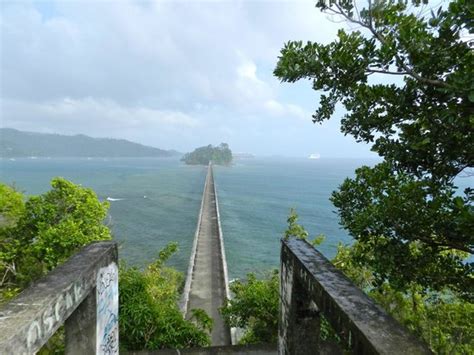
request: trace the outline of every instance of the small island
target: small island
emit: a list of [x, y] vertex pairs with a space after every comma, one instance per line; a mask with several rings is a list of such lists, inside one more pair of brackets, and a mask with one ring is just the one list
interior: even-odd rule
[[229, 147], [227, 143], [221, 143], [220, 145], [215, 147], [211, 145], [200, 147], [191, 152], [184, 155], [181, 160], [190, 165], [206, 165], [210, 162], [217, 165], [227, 165], [231, 164], [233, 157], [232, 152]]

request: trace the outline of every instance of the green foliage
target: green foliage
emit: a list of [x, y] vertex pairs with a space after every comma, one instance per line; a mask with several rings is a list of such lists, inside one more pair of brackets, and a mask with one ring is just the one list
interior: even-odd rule
[[388, 280], [394, 288], [402, 290], [412, 282], [421, 284], [428, 288], [441, 290], [447, 286], [467, 297], [472, 296], [473, 284], [472, 263], [465, 263], [471, 237], [467, 231], [474, 229], [474, 215], [468, 201], [453, 195], [453, 191], [449, 186], [439, 187], [435, 197], [426, 189], [423, 182], [403, 173], [393, 174], [384, 162], [373, 168], [363, 167], [356, 170], [356, 179], [348, 179], [342, 184], [339, 192], [333, 193], [332, 201], [339, 210], [342, 223], [359, 242], [357, 255], [362, 262], [374, 269], [377, 282], [381, 283]]
[[65, 355], [65, 331], [64, 326], [61, 326], [49, 339], [47, 343], [35, 354], [37, 355]]
[[380, 283], [375, 275], [375, 270], [367, 266], [366, 262], [361, 262], [360, 254], [373, 258], [376, 252], [368, 253], [361, 242], [357, 242], [351, 247], [339, 245], [337, 254], [333, 261], [334, 265], [340, 269], [357, 285], [363, 289], [390, 314], [428, 344], [435, 353], [444, 354], [470, 354], [474, 352], [474, 331], [472, 327], [472, 321], [474, 317], [474, 304], [459, 297], [448, 288], [441, 291], [428, 291], [418, 284], [413, 283], [405, 291], [400, 291], [395, 288], [387, 281]]
[[51, 181], [52, 189], [42, 195], [29, 197], [24, 204], [22, 195], [0, 183], [0, 197], [1, 205], [0, 215], [11, 222], [0, 226], [0, 262], [1, 288], [0, 303], [14, 296], [31, 282], [42, 276], [67, 259], [81, 247], [94, 241], [111, 239], [110, 230], [101, 223], [107, 214], [108, 204], [100, 202], [92, 190], [74, 184], [62, 178], [56, 178]]
[[229, 326], [243, 328], [245, 329], [245, 333], [240, 342], [244, 344], [253, 343], [276, 343], [278, 335], [279, 283], [279, 278], [278, 271], [274, 270], [269, 276], [263, 279], [257, 279], [256, 275], [252, 273], [247, 274], [247, 281], [237, 280], [230, 284], [231, 291], [234, 295], [233, 300], [228, 300], [225, 306], [220, 310], [225, 321]]
[[214, 147], [211, 145], [206, 146], [195, 149], [192, 153], [186, 153], [181, 160], [190, 165], [208, 165], [211, 160], [213, 164], [222, 165], [227, 165], [231, 163], [233, 158], [232, 156], [232, 152], [229, 148], [228, 144], [222, 143], [218, 146]]
[[191, 312], [191, 319], [197, 327], [199, 329], [200, 329], [209, 334], [212, 332], [214, 320], [202, 309], [192, 309]]
[[[309, 235], [303, 226], [297, 223], [299, 217], [298, 216], [295, 209], [290, 209], [290, 214], [287, 219], [288, 226], [284, 233], [284, 239], [287, 240], [290, 238], [294, 238], [308, 240]], [[315, 237], [310, 243], [314, 246], [319, 245], [325, 240], [325, 236], [321, 234]]]
[[134, 267], [128, 267], [124, 264], [120, 264], [119, 281], [119, 290], [120, 345], [125, 350], [131, 350], [173, 348], [185, 348], [195, 346], [210, 346], [210, 339], [208, 334], [212, 328], [212, 319], [202, 310], [193, 310], [193, 321], [188, 321], [184, 319], [177, 305], [182, 278], [182, 274], [171, 268], [164, 266], [167, 260], [177, 249], [177, 243], [171, 243], [159, 253], [158, 259], [146, 267], [144, 271]]
[[290, 213], [287, 219], [287, 222], [288, 226], [284, 233], [284, 239], [287, 240], [290, 238], [304, 239], [306, 240], [307, 239], [309, 234], [303, 226], [298, 224], [297, 222], [299, 217], [298, 216], [295, 209], [291, 208], [293, 209], [290, 209]]
[[0, 184], [0, 228], [5, 228], [13, 226], [17, 223], [19, 218], [24, 214], [25, 207], [22, 194], [17, 191], [13, 188], [4, 184]]
[[394, 1], [368, 2], [365, 8], [356, 8], [353, 2], [342, 0], [318, 1], [317, 7], [326, 13], [338, 15], [357, 26], [361, 31], [339, 31], [337, 39], [328, 44], [289, 42], [283, 48], [274, 74], [283, 81], [292, 82], [306, 78], [312, 80], [314, 90], [323, 91], [317, 111], [313, 116], [314, 122], [321, 122], [332, 117], [338, 103], [347, 111], [341, 122], [342, 133], [353, 135], [357, 141], [368, 143], [385, 160], [380, 165], [358, 168], [355, 179], [347, 179], [332, 196], [332, 201], [339, 210], [342, 224], [359, 243], [358, 261], [373, 269], [375, 281], [380, 284], [388, 280], [393, 288], [403, 293], [413, 282], [425, 288], [440, 291], [447, 287], [469, 300], [474, 294], [474, 263], [466, 261], [466, 256], [474, 251], [474, 195], [472, 187], [460, 192], [453, 182], [456, 177], [471, 173], [474, 163], [474, 53], [469, 42], [460, 37], [474, 31], [474, 2], [466, 0], [455, 0], [424, 17], [414, 16], [421, 1], [406, 2]]

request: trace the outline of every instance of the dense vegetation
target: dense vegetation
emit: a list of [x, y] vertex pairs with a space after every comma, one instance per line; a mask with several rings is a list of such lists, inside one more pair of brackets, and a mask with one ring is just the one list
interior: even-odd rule
[[190, 165], [208, 165], [211, 160], [213, 164], [222, 165], [227, 165], [231, 163], [233, 158], [232, 152], [229, 148], [228, 144], [222, 143], [218, 146], [214, 147], [211, 145], [201, 147], [196, 149], [192, 152], [185, 154], [181, 160]]
[[[359, 261], [358, 250], [361, 246], [360, 241], [351, 246], [338, 245], [337, 255], [331, 262], [349, 277], [356, 285], [362, 289], [396, 319], [425, 341], [435, 353], [444, 354], [470, 354], [474, 352], [474, 331], [472, 327], [472, 319], [474, 319], [474, 305], [458, 297], [452, 292], [428, 292], [418, 284], [412, 283], [410, 289], [402, 291], [395, 290], [388, 281], [381, 284], [377, 283], [374, 269]], [[279, 276], [276, 270], [268, 276], [258, 280], [254, 274], [249, 274], [246, 280], [241, 280], [231, 285], [235, 296], [222, 310], [224, 317], [228, 324], [244, 328], [245, 332], [241, 343], [275, 343], [278, 335]], [[293, 211], [288, 218], [288, 227], [285, 233], [285, 238], [308, 238], [308, 233], [302, 226], [297, 223], [298, 216]], [[338, 338], [327, 321], [323, 317], [321, 325], [321, 339], [326, 340], [337, 340]], [[319, 236], [314, 239], [313, 244], [320, 244], [324, 239]]]
[[356, 240], [358, 246], [352, 253], [353, 258], [373, 272], [373, 282], [379, 286], [388, 282], [394, 291], [408, 292], [417, 284], [425, 294], [448, 289], [466, 300], [472, 300], [474, 295], [474, 263], [467, 258], [474, 251], [474, 191], [471, 187], [459, 192], [454, 180], [471, 174], [474, 163], [474, 54], [471, 41], [463, 37], [474, 31], [474, 1], [456, 0], [428, 11], [420, 0], [368, 2], [365, 8], [354, 6], [355, 2], [340, 0], [318, 1], [317, 7], [326, 13], [337, 16], [357, 26], [358, 30], [352, 31], [339, 30], [337, 39], [328, 44], [289, 42], [284, 46], [274, 74], [283, 81], [292, 82], [302, 79], [312, 80], [314, 90], [322, 91], [319, 107], [313, 117], [314, 122], [321, 122], [333, 116], [339, 104], [347, 111], [341, 122], [342, 133], [351, 135], [358, 141], [367, 143], [383, 158], [383, 162], [373, 167], [360, 167], [354, 179], [347, 179], [332, 196], [332, 201], [338, 209], [342, 224]]
[[120, 345], [122, 350], [131, 350], [172, 348], [184, 348], [196, 346], [210, 346], [209, 334], [212, 329], [212, 321], [203, 310], [193, 310], [193, 318], [191, 322], [184, 319], [177, 304], [183, 279], [183, 275], [171, 267], [166, 267], [165, 263], [171, 255], [177, 251], [177, 244], [172, 243], [159, 252], [158, 258], [152, 263], [146, 267], [144, 271], [134, 267], [128, 267], [122, 263], [120, 267], [119, 295]]
[[474, 280], [472, 256], [474, 248], [474, 190], [470, 187], [461, 192], [456, 188], [455, 180], [472, 174], [474, 158], [474, 57], [472, 42], [461, 37], [474, 32], [474, 2], [465, 0], [456, 0], [427, 11], [421, 1], [401, 1], [368, 2], [364, 8], [355, 6], [354, 2], [332, 0], [318, 2], [316, 6], [325, 13], [337, 16], [357, 26], [358, 30], [352, 31], [339, 30], [337, 39], [328, 44], [288, 42], [283, 49], [274, 73], [283, 81], [294, 82], [301, 79], [311, 79], [315, 90], [322, 91], [319, 106], [313, 117], [313, 122], [322, 122], [334, 115], [337, 106], [342, 105], [347, 112], [341, 121], [341, 132], [354, 136], [357, 141], [368, 143], [383, 158], [383, 162], [373, 167], [364, 166], [356, 170], [355, 178], [346, 180], [330, 199], [338, 209], [342, 224], [355, 239], [353, 247], [340, 246], [334, 263], [397, 319], [426, 341], [436, 353], [474, 353], [474, 336], [471, 324], [474, 317]]
[[[7, 185], [0, 183], [0, 304], [4, 303], [15, 296], [32, 282], [41, 277], [71, 256], [81, 247], [94, 241], [111, 239], [110, 230], [101, 223], [107, 214], [108, 202], [101, 203], [92, 190], [81, 187], [61, 178], [56, 178], [51, 181], [52, 189], [43, 195], [26, 197]], [[40, 354], [60, 353], [64, 351], [64, 333], [62, 327], [41, 350]]]
[[[351, 246], [339, 245], [337, 254], [333, 261], [334, 265], [343, 271], [353, 282], [364, 290], [390, 314], [428, 344], [433, 351], [438, 354], [474, 354], [474, 331], [472, 324], [474, 317], [474, 304], [466, 301], [457, 293], [447, 289], [440, 291], [427, 290], [424, 285], [412, 282], [408, 288], [401, 291], [398, 287], [394, 286], [388, 281], [380, 283], [376, 276], [376, 270], [365, 262], [360, 262], [360, 248], [367, 248], [363, 243], [357, 242]], [[364, 251], [365, 255], [374, 257], [374, 253], [370, 251]]]
[[111, 239], [110, 230], [101, 223], [106, 216], [108, 208], [108, 203], [99, 201], [92, 190], [76, 185], [62, 178], [52, 179], [52, 189], [42, 195], [29, 197], [25, 200], [21, 194], [8, 186], [0, 183], [0, 214], [1, 218], [0, 233], [0, 303], [16, 294], [34, 280], [44, 275], [73, 254], [81, 247], [94, 241]]
[[[9, 300], [30, 284], [67, 259], [81, 247], [95, 241], [111, 239], [110, 230], [103, 224], [108, 208], [108, 203], [99, 201], [95, 193], [90, 189], [79, 186], [61, 178], [54, 178], [51, 184], [53, 189], [41, 195], [26, 197], [5, 184], [0, 185], [0, 304]], [[165, 262], [178, 249], [175, 244], [171, 244], [159, 253], [157, 260], [143, 270], [120, 264], [119, 288], [120, 302], [119, 308], [121, 349], [137, 350], [137, 349], [179, 348], [208, 345], [212, 320], [201, 310], [193, 310], [193, 320], [188, 321], [183, 318], [177, 305], [177, 300], [182, 282], [182, 275], [174, 269], [166, 267]], [[63, 347], [63, 331], [59, 332], [40, 353], [46, 354], [60, 352]]]
[[0, 157], [14, 158], [15, 157], [28, 157], [32, 156], [41, 157], [170, 157], [180, 154], [176, 152], [164, 150], [142, 145], [125, 140], [102, 138], [93, 138], [83, 135], [68, 136], [55, 134], [49, 134], [26, 132], [5, 128], [0, 128]]
[[278, 321], [279, 299], [279, 275], [277, 270], [275, 270], [262, 279], [258, 279], [254, 273], [249, 273], [246, 280], [236, 280], [230, 284], [230, 290], [234, 296], [233, 299], [228, 301], [221, 310], [224, 321], [231, 327], [237, 327], [246, 330], [239, 342], [243, 344], [262, 343], [276, 343], [278, 338]]

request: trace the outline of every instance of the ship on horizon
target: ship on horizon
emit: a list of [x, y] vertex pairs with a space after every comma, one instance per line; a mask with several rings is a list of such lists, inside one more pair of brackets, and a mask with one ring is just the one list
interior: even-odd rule
[[309, 155], [308, 158], [308, 159], [315, 160], [320, 159], [320, 154], [318, 153], [313, 153]]

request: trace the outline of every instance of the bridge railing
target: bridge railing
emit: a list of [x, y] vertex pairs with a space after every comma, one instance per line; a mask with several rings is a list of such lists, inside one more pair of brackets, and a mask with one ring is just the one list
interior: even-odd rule
[[[282, 240], [281, 259], [280, 319], [279, 330], [279, 354], [316, 354], [325, 352], [320, 341], [320, 315], [324, 316], [341, 339], [343, 347], [356, 354], [427, 354], [431, 353], [425, 345], [411, 334], [372, 300], [329, 262], [325, 257], [306, 241], [298, 239]], [[337, 351], [333, 349], [328, 351], [333, 355]]]
[[0, 309], [0, 354], [32, 354], [37, 352], [61, 326], [65, 325], [65, 345], [67, 354], [118, 354], [118, 288], [117, 243], [108, 241], [94, 243], [86, 246], [64, 263], [25, 290]]

